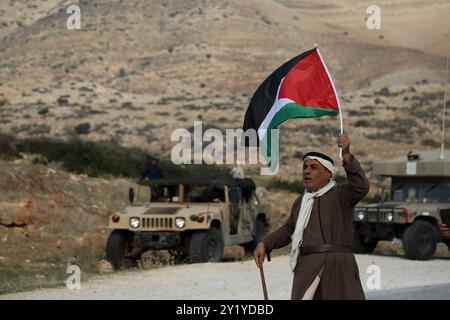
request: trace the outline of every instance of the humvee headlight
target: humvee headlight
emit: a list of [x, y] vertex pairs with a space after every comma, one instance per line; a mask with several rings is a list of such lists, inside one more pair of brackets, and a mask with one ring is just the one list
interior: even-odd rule
[[365, 215], [363, 211], [359, 211], [357, 215], [358, 218], [361, 222], [365, 217]]
[[138, 228], [140, 226], [140, 222], [139, 218], [135, 217], [131, 217], [133, 218], [130, 218], [129, 223], [132, 228]]
[[205, 218], [205, 215], [201, 213], [197, 214], [194, 214], [190, 216], [190, 219], [191, 221], [200, 223], [204, 222]]
[[183, 228], [185, 225], [185, 219], [182, 217], [177, 217], [175, 220], [175, 226], [178, 228]]
[[389, 222], [393, 221], [393, 214], [392, 213], [388, 213], [387, 215], [387, 219]]

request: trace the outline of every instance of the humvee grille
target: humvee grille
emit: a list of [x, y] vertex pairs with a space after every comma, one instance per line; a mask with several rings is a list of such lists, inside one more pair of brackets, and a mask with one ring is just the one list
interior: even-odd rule
[[147, 218], [143, 218], [142, 221], [142, 227], [145, 228], [156, 228], [154, 229], [163, 228], [172, 228], [173, 226], [173, 218], [165, 217], [151, 217]]
[[[396, 223], [407, 223], [408, 219], [403, 209], [397, 208], [382, 208], [378, 207], [374, 208], [362, 207], [356, 207], [354, 210], [354, 220], [360, 222], [380, 222], [387, 223], [391, 222]], [[362, 213], [363, 215], [360, 219], [359, 214]]]
[[367, 212], [367, 220], [370, 221], [378, 222], [381, 221], [385, 222], [387, 219], [388, 212], [375, 209], [375, 210], [368, 209]]

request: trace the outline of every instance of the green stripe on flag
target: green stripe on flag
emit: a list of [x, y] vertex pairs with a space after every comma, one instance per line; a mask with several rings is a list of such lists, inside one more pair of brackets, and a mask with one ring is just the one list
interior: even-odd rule
[[285, 121], [289, 119], [298, 118], [313, 118], [325, 116], [329, 115], [330, 116], [338, 114], [338, 110], [334, 109], [327, 109], [314, 107], [304, 106], [300, 105], [296, 103], [288, 103], [279, 110], [274, 116], [270, 123], [264, 136], [262, 140], [263, 151], [267, 158], [271, 158], [271, 147], [270, 130], [276, 128]]
[[268, 127], [268, 130], [278, 127], [280, 124], [289, 119], [296, 118], [312, 118], [325, 116], [330, 115], [337, 115], [339, 110], [333, 109], [328, 109], [313, 107], [306, 106], [302, 106], [296, 103], [289, 103], [284, 106], [275, 114]]

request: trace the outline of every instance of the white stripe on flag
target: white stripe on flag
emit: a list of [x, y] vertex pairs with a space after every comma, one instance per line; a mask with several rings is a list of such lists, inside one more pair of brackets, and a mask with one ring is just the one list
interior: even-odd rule
[[270, 123], [274, 117], [277, 112], [284, 106], [290, 103], [294, 103], [294, 101], [290, 99], [284, 98], [279, 100], [278, 98], [279, 96], [279, 92], [282, 84], [284, 80], [284, 78], [282, 78], [278, 87], [276, 97], [273, 105], [258, 129], [258, 136], [260, 140], [262, 140], [265, 134]]

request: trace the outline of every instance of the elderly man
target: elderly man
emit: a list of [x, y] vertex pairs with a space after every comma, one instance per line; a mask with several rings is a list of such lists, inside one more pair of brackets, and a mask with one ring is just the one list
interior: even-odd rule
[[368, 193], [369, 183], [358, 161], [350, 152], [350, 142], [346, 134], [338, 134], [338, 146], [343, 149], [343, 166], [347, 175], [347, 184], [337, 185], [333, 178], [337, 171], [332, 160], [325, 155], [315, 152], [307, 153], [303, 159], [303, 178], [305, 189], [305, 193], [297, 198], [293, 204], [290, 216], [282, 226], [262, 239], [253, 253], [258, 268], [262, 266], [266, 254], [273, 250], [287, 245], [292, 242], [290, 265], [294, 274], [291, 300], [306, 299], [365, 299], [355, 258], [351, 251], [353, 217], [352, 208]]

